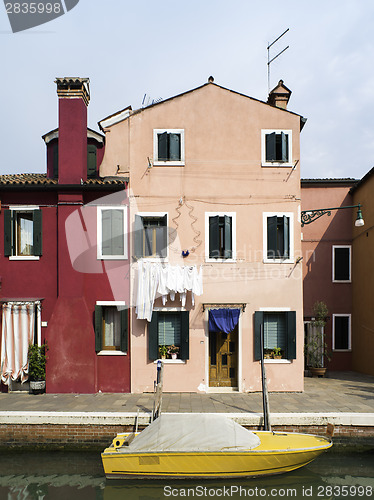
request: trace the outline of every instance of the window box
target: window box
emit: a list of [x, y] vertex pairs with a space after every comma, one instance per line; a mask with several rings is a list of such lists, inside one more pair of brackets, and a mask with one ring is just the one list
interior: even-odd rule
[[168, 231], [167, 222], [168, 218], [166, 213], [135, 214], [134, 233], [134, 253], [136, 258], [167, 258], [168, 254], [167, 250], [168, 246]]
[[27, 206], [21, 207], [10, 207], [10, 209], [4, 211], [4, 255], [10, 258], [10, 260], [38, 260], [42, 253], [42, 212], [39, 207]]
[[127, 207], [115, 206], [102, 206], [97, 208], [97, 238], [98, 242], [97, 247], [97, 258], [102, 260], [107, 259], [115, 260], [128, 258], [127, 241]]
[[207, 212], [206, 215], [205, 232], [206, 250], [206, 261], [211, 262], [232, 262], [236, 260], [236, 213], [223, 213]]
[[184, 166], [185, 161], [184, 156], [184, 129], [154, 129], [153, 161], [153, 165], [158, 166]]
[[125, 306], [124, 302], [109, 302], [97, 302], [95, 309], [95, 351], [99, 354], [121, 354], [127, 352], [128, 348], [128, 318], [129, 310]]
[[292, 130], [261, 130], [262, 152], [262, 166], [279, 167], [292, 166]]

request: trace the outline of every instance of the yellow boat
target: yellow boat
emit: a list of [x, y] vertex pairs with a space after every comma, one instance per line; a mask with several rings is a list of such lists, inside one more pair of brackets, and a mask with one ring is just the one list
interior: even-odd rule
[[110, 446], [102, 454], [102, 462], [107, 479], [142, 478], [158, 479], [209, 478], [236, 478], [266, 476], [288, 472], [306, 465], [323, 452], [332, 446], [331, 440], [327, 438], [308, 434], [261, 431], [251, 432], [225, 416], [217, 414], [191, 414], [187, 415], [163, 414], [128, 443], [128, 434], [118, 434]]

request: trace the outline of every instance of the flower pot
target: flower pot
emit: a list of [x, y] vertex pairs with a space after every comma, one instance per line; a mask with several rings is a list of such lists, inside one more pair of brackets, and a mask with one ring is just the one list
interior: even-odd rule
[[33, 394], [41, 394], [45, 392], [46, 382], [47, 381], [30, 381], [30, 393]]
[[177, 353], [171, 353], [171, 359], [175, 359], [173, 360], [177, 359]]
[[326, 373], [326, 368], [315, 367], [311, 367], [309, 368], [311, 373], [312, 377], [324, 377]]

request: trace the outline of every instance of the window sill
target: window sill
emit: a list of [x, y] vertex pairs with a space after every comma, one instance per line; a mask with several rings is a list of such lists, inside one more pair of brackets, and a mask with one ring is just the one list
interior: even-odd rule
[[264, 359], [264, 363], [269, 364], [291, 364], [292, 362], [292, 360], [286, 359]]
[[263, 259], [263, 263], [266, 264], [294, 264], [295, 262], [293, 258], [291, 259]]
[[9, 256], [9, 260], [18, 261], [26, 260], [29, 261], [33, 260], [35, 261], [40, 259], [40, 257], [38, 256]]
[[106, 256], [98, 255], [97, 258], [97, 260], [127, 260], [128, 258], [128, 257], [123, 255], [111, 256]]
[[261, 167], [277, 167], [275, 168], [282, 167], [293, 167], [293, 164], [289, 162], [278, 162], [274, 161], [276, 162], [270, 162], [262, 163]]
[[108, 350], [103, 350], [97, 353], [98, 356], [107, 356], [105, 355], [114, 356], [127, 356], [127, 352], [112, 350], [114, 351]]
[[152, 362], [155, 364], [157, 364], [158, 361], [162, 361], [165, 364], [186, 364], [186, 360], [180, 359], [172, 360], [174, 359], [159, 359]]
[[168, 263], [169, 261], [168, 257], [153, 257], [155, 256], [146, 257], [142, 256], [144, 257], [139, 257], [138, 256], [137, 261], [143, 260], [148, 262], [157, 263]]
[[236, 263], [238, 259], [234, 258], [226, 258], [228, 259], [220, 258], [212, 258], [206, 257], [205, 260], [205, 262], [210, 263]]
[[332, 280], [333, 283], [342, 283], [349, 284], [353, 282], [350, 280]]
[[170, 160], [172, 161], [155, 161], [153, 162], [153, 166], [161, 166], [172, 167], [176, 166], [179, 167], [183, 167], [185, 166], [185, 162], [183, 161], [174, 161]]
[[334, 352], [340, 353], [338, 352], [344, 353], [348, 353], [352, 352], [352, 349], [350, 348], [348, 349], [332, 349], [332, 352], [336, 353]]

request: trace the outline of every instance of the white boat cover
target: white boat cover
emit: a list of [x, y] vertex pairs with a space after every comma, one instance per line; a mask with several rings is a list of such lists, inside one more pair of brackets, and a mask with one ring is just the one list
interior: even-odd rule
[[163, 414], [135, 437], [128, 447], [121, 448], [121, 452], [135, 453], [140, 452], [156, 452], [179, 451], [185, 452], [240, 451], [252, 449], [260, 445], [260, 438], [252, 432], [243, 427], [224, 415], [214, 414]]

